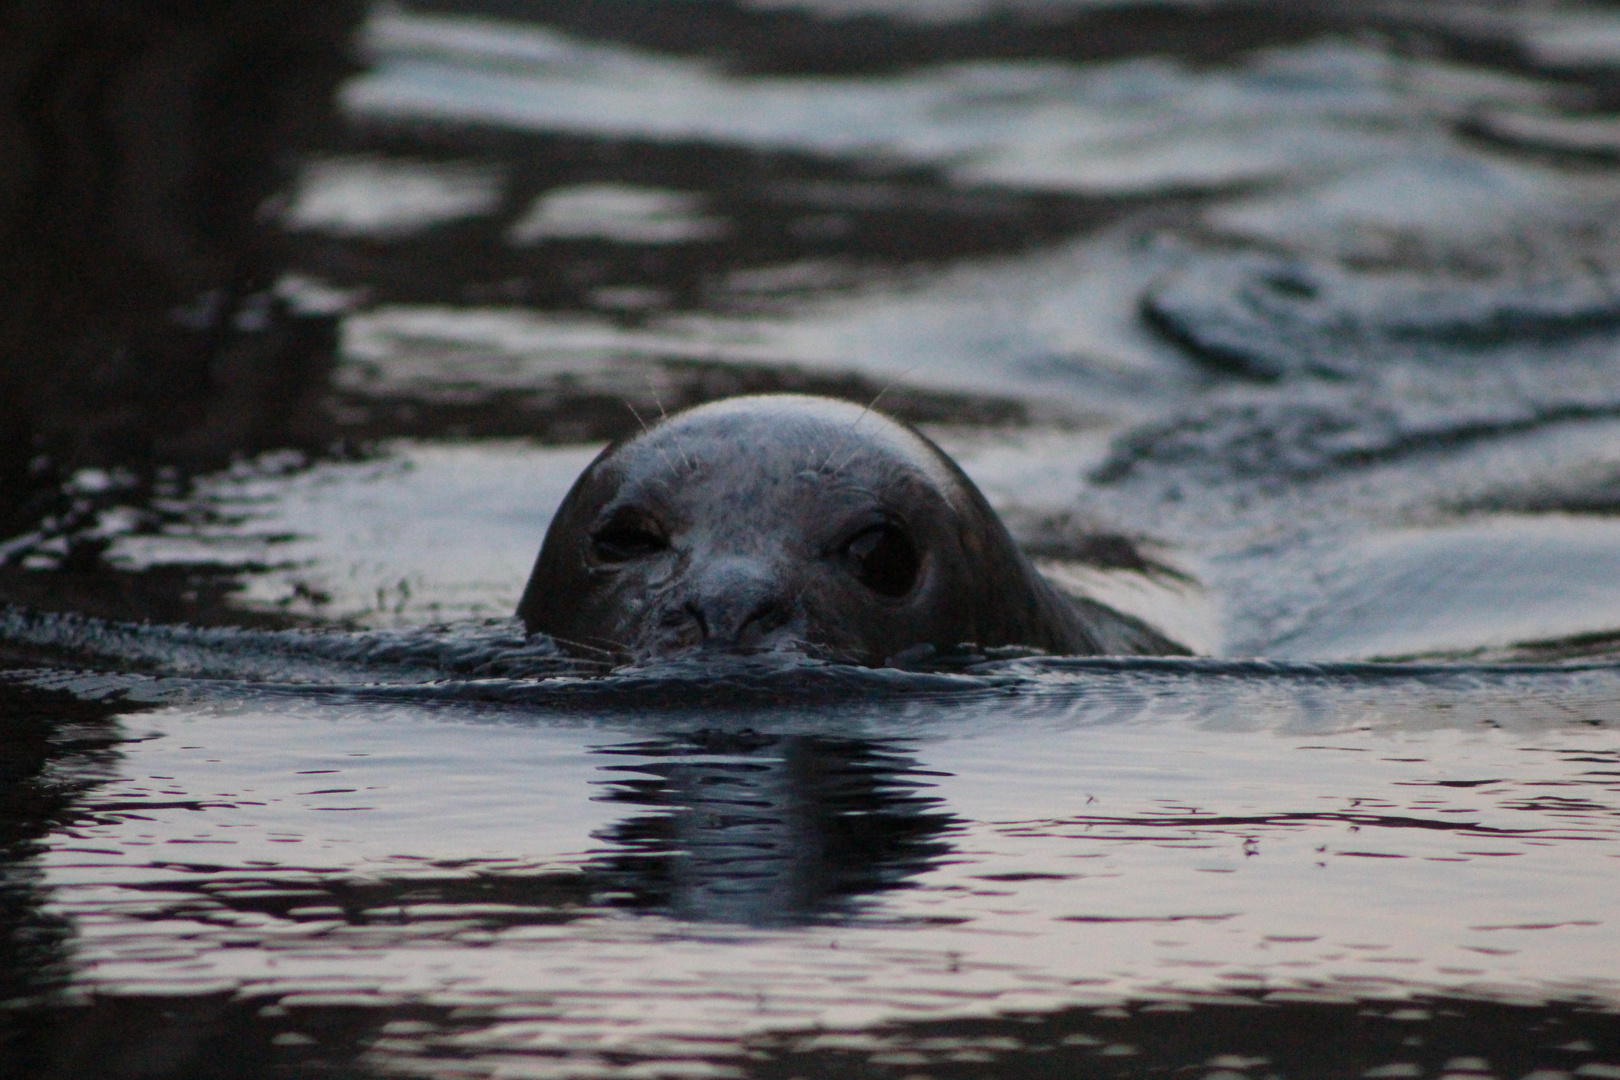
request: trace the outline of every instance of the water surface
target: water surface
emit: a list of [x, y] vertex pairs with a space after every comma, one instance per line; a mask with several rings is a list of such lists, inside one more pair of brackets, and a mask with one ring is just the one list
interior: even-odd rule
[[[971, 5], [777, 5], [725, 6], [734, 27], [867, 15], [826, 30], [934, 43], [934, 52], [834, 70], [646, 43], [639, 23], [591, 38], [569, 21], [378, 8], [362, 40], [368, 65], [342, 92], [350, 128], [267, 208], [289, 233], [285, 302], [342, 314], [342, 351], [328, 406], [346, 442], [325, 455], [269, 454], [201, 478], [86, 469], [62, 493], [69, 510], [6, 542], [0, 707], [7, 733], [0, 860], [0, 988], [18, 1020], [7, 1053], [40, 1075], [823, 1076], [1620, 1076], [1615, 890], [1620, 844], [1617, 280], [1605, 12], [1450, 5], [1331, 25], [1259, 27], [1227, 13], [1228, 50], [1048, 48], [974, 54], [963, 39], [1044, 41]], [[605, 441], [682, 404], [762, 389], [836, 393], [914, 420], [965, 466], [1046, 573], [1161, 626], [1202, 655], [1190, 660], [934, 657], [924, 670], [870, 672], [775, 659], [602, 674], [508, 619], [556, 504]]]

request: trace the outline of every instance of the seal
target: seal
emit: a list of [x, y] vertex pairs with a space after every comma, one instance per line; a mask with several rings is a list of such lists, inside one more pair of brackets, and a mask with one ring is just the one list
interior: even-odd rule
[[530, 632], [544, 632], [569, 651], [637, 664], [704, 648], [738, 652], [790, 649], [835, 661], [879, 667], [932, 646], [1027, 647], [1055, 654], [1182, 654], [1187, 651], [1126, 614], [1060, 592], [1034, 569], [974, 484], [945, 453], [914, 428], [852, 403], [809, 396], [769, 395], [725, 399], [688, 410], [606, 448], [578, 478], [550, 525], [517, 612]]

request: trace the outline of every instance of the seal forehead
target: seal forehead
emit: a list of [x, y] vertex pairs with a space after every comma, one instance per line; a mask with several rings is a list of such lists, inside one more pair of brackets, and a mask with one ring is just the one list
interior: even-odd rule
[[683, 412], [626, 444], [616, 456], [628, 466], [627, 476], [643, 476], [666, 485], [705, 480], [720, 472], [773, 484], [807, 471], [861, 485], [907, 474], [924, 479], [941, 494], [953, 492], [960, 483], [954, 471], [931, 443], [886, 416], [847, 402], [793, 395], [771, 395], [728, 399]]

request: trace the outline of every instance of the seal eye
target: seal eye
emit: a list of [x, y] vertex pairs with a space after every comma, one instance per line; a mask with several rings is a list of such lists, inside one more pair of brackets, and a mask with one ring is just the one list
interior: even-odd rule
[[592, 537], [592, 552], [600, 562], [612, 564], [623, 563], [660, 553], [668, 548], [668, 541], [646, 522], [640, 519], [621, 520], [616, 518], [610, 521]]
[[896, 598], [906, 595], [913, 587], [920, 569], [920, 560], [915, 547], [905, 532], [894, 525], [885, 523], [865, 530], [853, 538], [843, 549], [855, 576], [865, 587], [882, 596]]

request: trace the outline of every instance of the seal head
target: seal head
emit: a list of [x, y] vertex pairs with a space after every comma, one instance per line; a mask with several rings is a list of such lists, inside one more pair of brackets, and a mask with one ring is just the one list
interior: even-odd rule
[[1109, 651], [1181, 651], [1142, 626], [1146, 648], [1109, 648], [1108, 615], [1134, 627], [1136, 622], [1099, 605], [1062, 596], [1034, 570], [972, 482], [938, 447], [912, 428], [851, 403], [805, 396], [771, 395], [729, 399], [694, 408], [606, 448], [579, 477], [553, 519], [517, 612], [530, 632], [545, 632], [571, 651], [632, 663], [660, 659], [701, 648], [748, 652], [788, 648], [832, 660], [877, 666], [918, 645], [1028, 646], [1053, 653], [1082, 654]]

